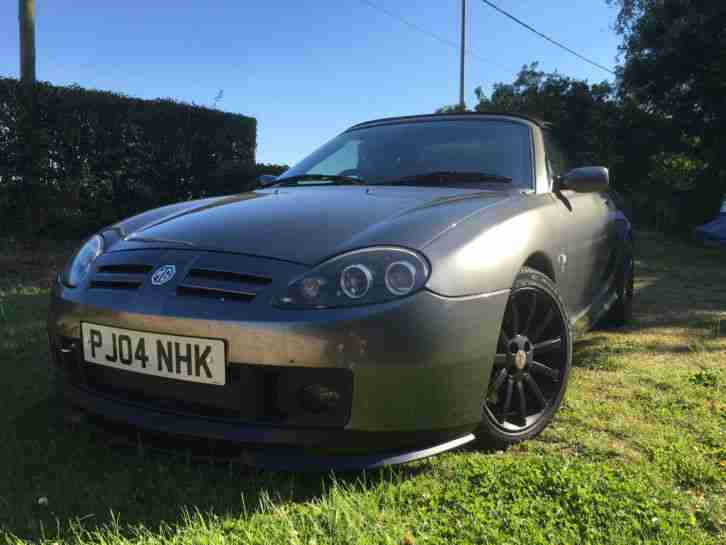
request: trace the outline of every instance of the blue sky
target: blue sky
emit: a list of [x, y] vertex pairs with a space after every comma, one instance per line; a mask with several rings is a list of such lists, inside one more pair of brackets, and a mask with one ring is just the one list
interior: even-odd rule
[[[257, 117], [258, 125], [258, 162], [294, 163], [351, 124], [372, 118], [429, 112], [458, 100], [458, 51], [366, 5], [366, 0], [313, 0], [306, 2], [287, 0], [157, 0], [110, 2], [83, 0], [37, 0], [37, 78], [59, 85], [76, 83], [84, 87], [117, 91], [143, 98], [168, 97], [210, 106], [221, 88], [224, 93], [218, 108]], [[469, 48], [485, 61], [468, 57], [466, 77], [467, 103], [473, 104], [475, 86], [511, 81], [523, 64], [538, 60], [542, 69], [596, 82], [612, 76], [552, 46], [476, 0], [469, 0]], [[612, 30], [615, 11], [602, 0], [493, 0], [503, 8], [607, 67], [615, 66], [619, 40]], [[460, 0], [369, 0], [374, 3], [445, 39], [458, 42]], [[17, 2], [4, 1], [0, 13], [0, 75], [18, 75]]]

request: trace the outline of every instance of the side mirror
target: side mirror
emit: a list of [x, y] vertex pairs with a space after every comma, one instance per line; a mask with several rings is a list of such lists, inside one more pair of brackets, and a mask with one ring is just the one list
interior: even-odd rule
[[275, 183], [277, 179], [277, 176], [268, 174], [263, 174], [258, 177], [258, 185], [261, 187], [267, 187]]
[[572, 170], [559, 178], [556, 184], [556, 190], [569, 189], [579, 193], [600, 192], [608, 191], [609, 186], [609, 172], [607, 168], [603, 167], [580, 167]]

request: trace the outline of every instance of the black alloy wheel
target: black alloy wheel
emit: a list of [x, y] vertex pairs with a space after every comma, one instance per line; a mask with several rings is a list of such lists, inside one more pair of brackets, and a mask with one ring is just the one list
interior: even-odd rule
[[523, 268], [517, 277], [510, 295], [505, 312], [484, 405], [483, 418], [478, 434], [481, 441], [496, 447], [502, 447], [534, 437], [546, 427], [558, 409], [565, 391], [571, 365], [572, 349], [572, 336], [566, 310], [554, 284], [547, 276], [533, 269]]

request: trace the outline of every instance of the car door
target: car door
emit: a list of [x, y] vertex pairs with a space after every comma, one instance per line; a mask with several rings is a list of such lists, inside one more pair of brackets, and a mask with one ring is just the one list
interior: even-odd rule
[[604, 224], [604, 234], [599, 252], [599, 259], [595, 271], [596, 280], [594, 297], [600, 296], [613, 287], [616, 271], [621, 255], [622, 245], [619, 241], [619, 232], [618, 223], [620, 216], [618, 212], [618, 207], [610, 191], [596, 194], [600, 197], [601, 220]]
[[[558, 258], [561, 278], [560, 291], [573, 317], [587, 310], [603, 287], [603, 273], [607, 265], [615, 228], [613, 220], [610, 219], [612, 203], [607, 194], [593, 193], [578, 193], [571, 190], [562, 190], [556, 196], [559, 202], [561, 219], [567, 226], [566, 250]], [[547, 168], [552, 184], [556, 176], [564, 175], [572, 166], [568, 158], [549, 131], [543, 131]]]
[[573, 234], [571, 238], [570, 253], [572, 262], [568, 270], [568, 280], [576, 291], [580, 310], [586, 310], [604, 290], [610, 273], [611, 250], [614, 246], [612, 239], [614, 224], [611, 220], [609, 199], [606, 194], [596, 193], [579, 193], [569, 190], [563, 190], [563, 196], [570, 201], [572, 212]]

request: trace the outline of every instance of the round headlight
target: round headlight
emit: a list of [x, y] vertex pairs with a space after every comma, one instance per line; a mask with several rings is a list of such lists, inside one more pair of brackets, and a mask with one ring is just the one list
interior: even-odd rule
[[368, 292], [372, 283], [373, 275], [369, 268], [360, 264], [353, 264], [343, 269], [340, 278], [340, 285], [343, 292], [347, 296], [352, 299], [359, 299], [365, 296]]
[[395, 295], [404, 295], [413, 290], [416, 285], [416, 267], [408, 261], [396, 261], [387, 267], [385, 275], [385, 283], [388, 290]]
[[72, 287], [76, 287], [84, 280], [90, 270], [91, 265], [95, 260], [103, 251], [103, 240], [100, 236], [96, 235], [91, 238], [79, 249], [69, 267], [66, 277], [67, 284]]

